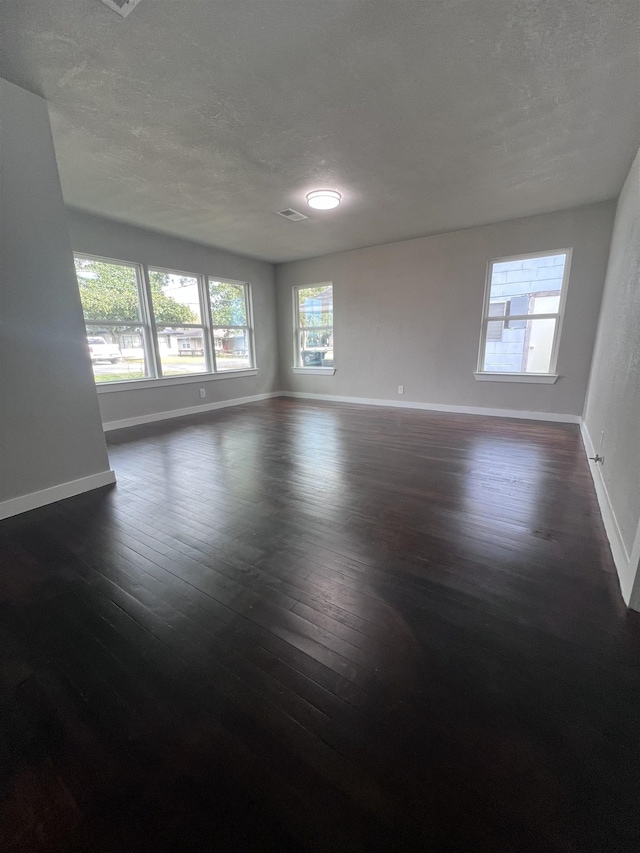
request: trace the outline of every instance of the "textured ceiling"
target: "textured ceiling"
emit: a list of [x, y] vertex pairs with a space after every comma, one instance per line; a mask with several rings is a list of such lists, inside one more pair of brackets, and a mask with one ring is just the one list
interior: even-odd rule
[[[95, 0], [0, 0], [1, 76], [42, 95], [50, 101], [54, 137], [66, 203], [99, 214], [269, 260], [280, 261], [392, 241], [579, 205], [616, 196], [640, 141], [638, 0], [229, 0], [143, 0], [125, 20]], [[326, 186], [342, 191], [345, 203], [333, 212], [311, 212], [304, 202], [306, 191]], [[273, 212], [291, 206], [311, 215], [308, 221], [291, 224]]]

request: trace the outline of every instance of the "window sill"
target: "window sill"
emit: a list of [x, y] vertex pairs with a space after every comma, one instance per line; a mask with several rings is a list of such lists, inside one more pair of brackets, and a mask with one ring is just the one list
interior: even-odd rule
[[331, 367], [293, 367], [291, 371], [295, 374], [308, 375], [308, 374], [329, 375], [335, 375], [335, 369]]
[[554, 384], [559, 377], [557, 374], [535, 374], [487, 372], [474, 372], [474, 376], [477, 381], [512, 382], [530, 384]]
[[135, 390], [184, 384], [193, 384], [232, 378], [239, 378], [258, 375], [258, 368], [233, 370], [216, 373], [203, 373], [161, 378], [143, 379], [97, 384], [96, 387], [98, 394], [122, 391]]

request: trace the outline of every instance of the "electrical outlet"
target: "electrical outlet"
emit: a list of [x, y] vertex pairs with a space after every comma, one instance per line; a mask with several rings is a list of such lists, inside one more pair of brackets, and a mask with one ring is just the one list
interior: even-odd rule
[[399, 385], [398, 388], [398, 393], [399, 395], [403, 395], [404, 393], [404, 385]]
[[206, 389], [204, 388], [200, 388], [199, 392], [200, 396], [200, 398], [206, 398]]

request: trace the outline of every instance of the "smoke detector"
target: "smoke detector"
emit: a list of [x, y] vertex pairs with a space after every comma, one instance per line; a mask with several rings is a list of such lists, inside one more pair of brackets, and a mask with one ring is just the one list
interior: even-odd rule
[[101, 2], [109, 8], [121, 15], [122, 17], [126, 17], [138, 4], [141, 0], [101, 0]]
[[305, 215], [291, 208], [288, 208], [277, 212], [277, 214], [289, 220], [294, 222], [304, 220], [310, 218]]

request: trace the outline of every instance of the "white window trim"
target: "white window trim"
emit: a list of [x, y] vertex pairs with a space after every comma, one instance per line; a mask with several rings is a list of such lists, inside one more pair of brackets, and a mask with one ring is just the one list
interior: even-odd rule
[[[138, 321], [129, 320], [115, 321], [85, 320], [85, 325], [128, 326], [141, 330], [147, 375], [136, 379], [108, 382], [94, 381], [98, 394], [144, 388], [257, 375], [251, 282], [238, 281], [224, 277], [176, 270], [148, 264], [73, 251], [74, 258], [133, 268], [136, 274], [139, 314]], [[163, 376], [151, 293], [149, 270], [197, 279], [202, 323], [183, 323], [180, 328], [192, 328], [202, 332], [206, 371], [180, 375]], [[228, 326], [223, 328], [241, 328], [247, 332], [252, 367], [218, 370], [216, 362], [213, 329], [212, 320], [209, 293], [209, 281], [240, 285], [244, 288], [246, 316], [249, 327]]]
[[478, 381], [509, 382], [515, 382], [529, 384], [554, 384], [559, 377], [557, 374], [511, 373], [489, 372], [474, 372], [474, 378]]
[[[238, 372], [233, 370], [218, 370], [216, 357], [214, 331], [218, 329], [239, 329], [246, 333], [250, 360], [250, 367], [241, 369], [244, 371], [257, 369], [254, 329], [254, 324], [252, 290], [250, 283], [226, 278], [215, 277], [210, 275], [206, 281], [205, 293], [207, 304], [207, 314], [210, 324], [210, 343], [212, 350], [212, 358], [215, 365], [215, 374]], [[213, 324], [210, 300], [210, 286], [212, 282], [226, 283], [243, 287], [245, 298], [245, 314], [248, 326], [238, 326], [234, 325], [224, 326]]]
[[[201, 318], [201, 323], [186, 323], [180, 324], [180, 328], [194, 329], [202, 332], [204, 354], [206, 370], [202, 372], [190, 374], [183, 374], [183, 376], [210, 376], [214, 371], [207, 344], [208, 334], [207, 318], [208, 304], [206, 298], [205, 277], [199, 274], [151, 265], [143, 264], [142, 267], [144, 276], [146, 305], [144, 309], [148, 312], [150, 329], [150, 349], [153, 356], [155, 368], [155, 375], [148, 380], [164, 382], [175, 377], [162, 375], [162, 367], [157, 328], [152, 302], [150, 273], [155, 272], [195, 279], [197, 283]], [[101, 386], [108, 383], [100, 383]]]
[[[299, 344], [299, 334], [302, 327], [299, 325], [299, 302], [298, 291], [305, 289], [319, 287], [331, 287], [335, 308], [335, 293], [334, 286], [332, 281], [326, 281], [300, 285], [294, 285], [292, 289], [293, 309], [293, 361], [292, 372], [311, 375], [315, 373], [319, 374], [332, 375], [335, 373], [335, 368], [331, 367], [305, 366], [298, 363], [300, 349]], [[313, 327], [315, 331], [326, 331], [330, 330], [333, 338], [334, 333], [335, 317], [334, 318], [334, 325]]]
[[[482, 312], [481, 329], [477, 366], [473, 377], [478, 381], [519, 382], [525, 383], [552, 384], [559, 378], [556, 372], [560, 341], [564, 317], [572, 255], [572, 248], [560, 248], [550, 250], [493, 258], [488, 261]], [[509, 315], [509, 321], [554, 318], [556, 322], [548, 373], [541, 374], [518, 372], [500, 372], [483, 370], [487, 330], [489, 319], [488, 315], [493, 267], [495, 263], [525, 260], [540, 257], [545, 257], [564, 254], [566, 257], [561, 288], [560, 301], [557, 314]]]
[[127, 380], [96, 384], [97, 394], [119, 392], [133, 390], [140, 390], [141, 387], [145, 388], [183, 384], [193, 384], [235, 378], [254, 376], [258, 374], [258, 368], [238, 369], [214, 373], [187, 374], [182, 376], [172, 376], [163, 378]]
[[335, 375], [335, 368], [327, 367], [317, 367], [309, 366], [307, 367], [293, 367], [291, 371], [295, 374], [310, 375], [316, 374], [321, 375]]

